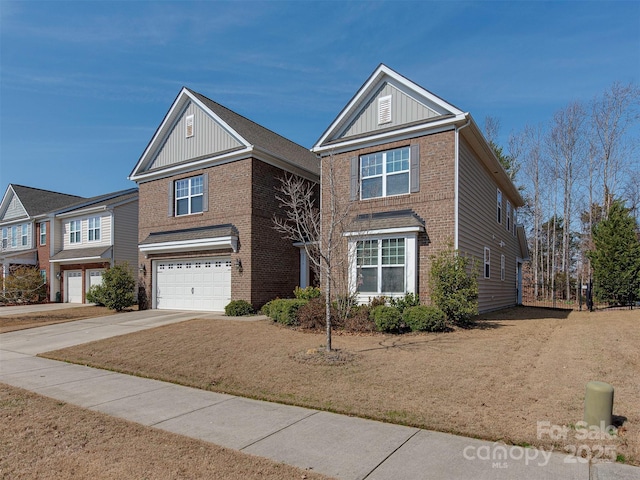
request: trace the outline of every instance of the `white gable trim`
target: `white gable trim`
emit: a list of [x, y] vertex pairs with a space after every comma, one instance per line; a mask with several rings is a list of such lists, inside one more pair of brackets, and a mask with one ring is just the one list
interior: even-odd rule
[[[181, 117], [190, 102], [194, 103], [216, 122], [224, 130], [247, 149], [251, 147], [251, 144], [225, 122], [195, 96], [187, 89], [183, 87], [146, 148], [137, 164], [128, 178], [133, 181], [138, 181], [145, 176], [143, 169], [153, 160], [154, 156], [164, 143], [167, 137]], [[166, 170], [173, 169], [170, 165]]]
[[445, 111], [451, 112], [456, 117], [463, 116], [464, 112], [399, 74], [382, 63], [374, 72], [328, 128], [316, 143], [312, 149], [315, 152], [319, 152], [324, 148], [324, 144], [336, 135], [349, 124], [349, 120], [357, 114], [360, 106], [367, 103], [377, 91], [379, 87], [385, 80], [390, 81], [393, 85], [406, 93], [410, 93], [417, 98], [421, 97], [429, 103], [436, 105]]

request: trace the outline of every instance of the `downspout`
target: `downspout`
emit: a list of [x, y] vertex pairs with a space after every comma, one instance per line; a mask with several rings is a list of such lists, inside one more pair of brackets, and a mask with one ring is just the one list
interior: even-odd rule
[[[469, 117], [464, 125], [455, 128], [455, 149], [454, 172], [454, 250], [458, 251], [459, 245], [459, 131], [468, 126], [471, 122], [471, 118]], [[469, 116], [465, 113], [465, 117]]]

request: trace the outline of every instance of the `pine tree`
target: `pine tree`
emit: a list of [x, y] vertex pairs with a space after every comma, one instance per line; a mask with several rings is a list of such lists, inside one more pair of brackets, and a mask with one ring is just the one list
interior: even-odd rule
[[593, 229], [593, 238], [594, 250], [590, 251], [588, 255], [592, 262], [594, 277], [594, 291], [596, 299], [613, 304], [625, 304], [633, 298], [640, 298], [640, 241], [636, 232], [637, 227], [635, 219], [620, 200], [616, 200], [612, 204], [608, 212], [607, 218], [596, 225]]

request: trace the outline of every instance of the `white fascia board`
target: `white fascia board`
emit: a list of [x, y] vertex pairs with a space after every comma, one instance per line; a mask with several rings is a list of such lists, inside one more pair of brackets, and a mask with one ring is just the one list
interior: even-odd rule
[[343, 236], [348, 237], [365, 237], [381, 235], [390, 235], [410, 233], [416, 235], [424, 229], [418, 226], [413, 226], [411, 227], [401, 227], [385, 229], [370, 230], [351, 232], [347, 232], [343, 233]]
[[141, 253], [149, 254], [158, 253], [168, 253], [189, 251], [202, 250], [212, 250], [226, 248], [232, 248], [233, 252], [237, 251], [238, 236], [226, 236], [221, 237], [168, 242], [163, 242], [151, 244], [139, 245], [138, 247]]
[[314, 147], [312, 151], [316, 153], [322, 153], [331, 152], [336, 154], [356, 148], [364, 148], [385, 142], [398, 141], [413, 138], [421, 134], [425, 135], [439, 133], [455, 129], [455, 124], [467, 119], [464, 114], [463, 115], [445, 119], [435, 122], [431, 122], [427, 124], [421, 124], [359, 138], [346, 140], [321, 147]]
[[204, 111], [225, 130], [240, 143], [248, 149], [252, 146], [245, 139], [205, 105], [200, 100], [190, 93], [184, 86], [160, 125], [131, 173], [128, 177], [128, 179], [136, 182], [145, 175], [137, 172], [149, 161], [149, 157], [157, 151], [157, 142], [171, 131], [173, 127], [185, 109], [189, 101], [191, 101]]
[[66, 259], [52, 260], [48, 262], [55, 264], [65, 264], [82, 262], [86, 263], [98, 260], [106, 261], [109, 259], [101, 256], [93, 256], [91, 257], [82, 257]]
[[62, 218], [81, 217], [85, 215], [102, 212], [107, 210], [109, 208], [105, 205], [102, 205], [98, 207], [92, 207], [84, 209], [75, 210], [70, 212], [58, 214], [55, 216], [58, 218]]
[[205, 158], [198, 161], [185, 163], [168, 167], [152, 172], [139, 174], [133, 177], [128, 178], [138, 183], [143, 183], [149, 181], [173, 176], [179, 173], [184, 173], [227, 163], [251, 157], [253, 152], [252, 145], [243, 149], [231, 152], [223, 155]]

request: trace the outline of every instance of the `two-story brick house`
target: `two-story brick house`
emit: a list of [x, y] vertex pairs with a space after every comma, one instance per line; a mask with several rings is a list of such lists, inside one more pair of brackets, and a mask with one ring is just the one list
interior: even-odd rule
[[379, 295], [400, 296], [408, 292], [418, 293], [423, 303], [428, 301], [431, 257], [449, 246], [475, 258], [479, 266], [479, 308], [481, 312], [519, 304], [522, 265], [529, 255], [523, 228], [517, 224], [516, 211], [524, 202], [470, 115], [440, 98], [384, 65], [380, 64], [311, 149], [322, 156], [321, 190], [324, 210], [331, 194], [326, 176], [331, 170], [335, 172], [337, 198], [350, 200], [351, 221], [342, 233], [348, 259], [346, 275], [349, 289], [357, 294], [360, 302]]
[[9, 184], [0, 204], [0, 233], [1, 237], [0, 254], [0, 290], [3, 286], [2, 279], [8, 275], [12, 268], [25, 265], [32, 266], [39, 269], [47, 286], [48, 296], [50, 284], [49, 267], [51, 236], [51, 224], [48, 216], [49, 212], [77, 203], [82, 197], [14, 184]]
[[319, 182], [319, 159], [308, 150], [187, 88], [183, 87], [128, 178], [138, 183], [140, 192], [139, 237], [140, 299], [143, 308], [206, 310], [221, 311], [231, 299], [245, 299], [257, 307], [278, 296], [288, 296], [299, 283], [300, 251], [273, 229], [273, 216], [280, 208], [276, 188], [284, 174], [295, 174], [313, 182]]

